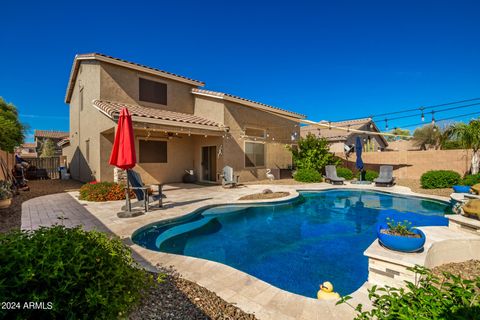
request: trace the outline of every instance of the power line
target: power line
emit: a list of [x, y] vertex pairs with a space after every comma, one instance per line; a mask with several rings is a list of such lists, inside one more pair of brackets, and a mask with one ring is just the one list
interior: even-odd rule
[[[398, 114], [415, 111], [422, 111], [431, 109], [444, 106], [457, 104], [467, 102], [480, 100], [480, 98], [475, 98], [471, 99], [461, 100], [451, 102], [434, 105], [409, 109], [404, 110], [385, 113], [360, 117], [353, 118], [347, 119], [342, 121], [347, 121], [353, 120], [361, 118], [375, 118]], [[336, 122], [342, 122], [338, 121]]]
[[[470, 104], [466, 105], [453, 107], [442, 109], [436, 110], [431, 111], [435, 113], [435, 114], [441, 112], [464, 108], [473, 106], [480, 105], [480, 103], [473, 103], [475, 104]], [[403, 116], [391, 118], [387, 118], [388, 121], [402, 119], [412, 117], [421, 116], [425, 114], [423, 111], [422, 113], [418, 113], [416, 114]]]

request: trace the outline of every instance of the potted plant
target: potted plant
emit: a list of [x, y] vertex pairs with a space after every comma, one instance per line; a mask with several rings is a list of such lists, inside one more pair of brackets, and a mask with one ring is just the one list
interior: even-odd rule
[[7, 208], [11, 205], [11, 199], [13, 195], [13, 194], [11, 190], [11, 183], [7, 181], [0, 181], [0, 209]]
[[421, 230], [412, 227], [410, 222], [406, 220], [402, 222], [396, 222], [388, 217], [386, 223], [380, 224], [377, 228], [377, 235], [380, 243], [384, 246], [392, 250], [403, 252], [416, 252], [422, 249], [426, 240], [425, 235]]

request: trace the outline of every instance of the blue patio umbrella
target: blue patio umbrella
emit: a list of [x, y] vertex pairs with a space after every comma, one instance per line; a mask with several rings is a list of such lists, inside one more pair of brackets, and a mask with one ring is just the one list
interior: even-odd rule
[[356, 168], [360, 170], [363, 170], [364, 166], [364, 164], [361, 157], [362, 153], [362, 145], [361, 140], [359, 136], [357, 136], [356, 139], [355, 145], [356, 163]]

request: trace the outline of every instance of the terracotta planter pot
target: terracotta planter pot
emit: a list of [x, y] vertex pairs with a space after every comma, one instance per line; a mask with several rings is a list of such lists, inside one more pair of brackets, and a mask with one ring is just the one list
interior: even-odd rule
[[0, 200], [0, 209], [8, 208], [11, 204], [11, 198], [7, 198], [9, 199]]

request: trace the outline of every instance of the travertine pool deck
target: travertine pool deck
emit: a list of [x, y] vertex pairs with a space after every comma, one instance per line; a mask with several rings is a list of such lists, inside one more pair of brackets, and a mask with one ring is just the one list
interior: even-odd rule
[[[297, 197], [299, 190], [323, 190], [335, 188], [348, 188], [376, 190], [448, 201], [448, 198], [413, 193], [409, 188], [398, 186], [387, 188], [378, 188], [371, 185], [354, 185], [334, 186], [324, 183], [317, 184], [281, 185], [249, 185], [231, 189], [225, 189], [220, 186], [204, 186], [189, 184], [171, 184], [164, 187], [165, 199], [163, 208], [132, 218], [118, 218], [116, 213], [120, 211], [125, 201], [117, 201], [97, 203], [78, 200], [78, 192], [65, 193], [40, 197], [29, 200], [22, 205], [22, 229], [35, 229], [41, 226], [49, 226], [55, 224], [62, 224], [68, 227], [80, 225], [89, 230], [94, 229], [112, 233], [126, 240], [144, 266], [150, 267], [160, 264], [164, 266], [172, 266], [185, 278], [196, 282], [217, 294], [225, 300], [236, 305], [246, 312], [253, 313], [260, 319], [351, 319], [355, 316], [353, 309], [346, 305], [335, 306], [335, 302], [320, 301], [291, 293], [277, 288], [243, 272], [219, 263], [202, 259], [147, 250], [131, 242], [131, 236], [136, 230], [149, 224], [186, 215], [207, 206], [238, 203], [246, 204], [251, 203], [283, 201]], [[291, 195], [285, 198], [256, 201], [238, 201], [241, 196], [260, 192], [267, 188], [273, 191], [288, 191]], [[368, 283], [353, 294], [352, 304], [360, 303], [368, 304]]]

